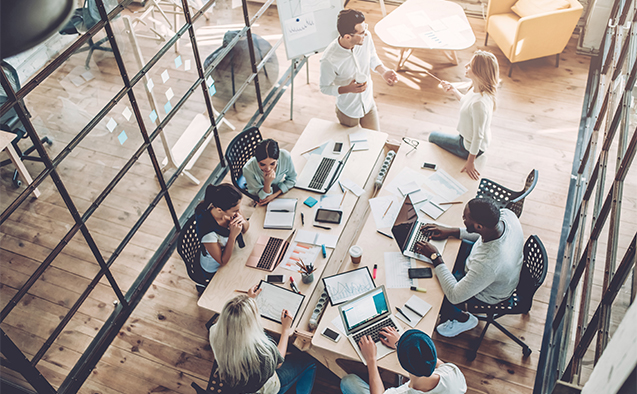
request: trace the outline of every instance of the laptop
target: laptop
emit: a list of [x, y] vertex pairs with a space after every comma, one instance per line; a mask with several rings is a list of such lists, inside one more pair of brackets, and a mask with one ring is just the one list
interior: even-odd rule
[[416, 243], [420, 241], [427, 241], [432, 243], [442, 254], [446, 241], [440, 240], [432, 241], [426, 233], [420, 230], [422, 226], [427, 223], [418, 218], [417, 210], [408, 194], [403, 201], [403, 203], [391, 229], [394, 238], [404, 256], [430, 262], [429, 257], [416, 252]]
[[323, 194], [329, 190], [338, 179], [355, 145], [353, 144], [342, 160], [337, 161], [335, 159], [315, 154], [310, 156], [305, 166], [297, 178], [295, 187], [305, 190], [313, 191]]
[[348, 339], [365, 365], [366, 362], [360, 350], [358, 343], [361, 338], [366, 335], [370, 335], [376, 344], [377, 350], [377, 360], [396, 350], [386, 346], [380, 341], [379, 334], [380, 330], [384, 327], [390, 326], [396, 328], [399, 333], [402, 333], [402, 328], [395, 317], [393, 316], [384, 285], [371, 290], [343, 304], [339, 305], [339, 313]]
[[296, 230], [295, 230], [284, 240], [280, 238], [263, 235], [258, 238], [246, 262], [246, 266], [255, 268], [271, 272], [277, 267], [282, 260], [294, 235]]

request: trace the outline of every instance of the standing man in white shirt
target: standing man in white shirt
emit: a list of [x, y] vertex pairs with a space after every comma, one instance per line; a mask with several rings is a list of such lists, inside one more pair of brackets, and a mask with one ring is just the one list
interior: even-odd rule
[[320, 61], [320, 89], [322, 93], [337, 97], [336, 104], [336, 113], [340, 123], [348, 127], [353, 127], [359, 124], [366, 129], [380, 130], [378, 113], [373, 97], [373, 84], [370, 71], [375, 70], [391, 86], [398, 82], [398, 77], [395, 71], [385, 67], [376, 54], [376, 50], [363, 13], [352, 9], [345, 9], [338, 14], [337, 27], [339, 35], [325, 50]]

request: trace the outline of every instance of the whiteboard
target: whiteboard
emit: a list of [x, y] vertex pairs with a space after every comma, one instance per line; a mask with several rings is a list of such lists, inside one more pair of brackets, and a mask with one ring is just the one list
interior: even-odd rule
[[342, 8], [342, 0], [277, 0], [277, 5], [287, 56], [289, 60], [302, 56], [322, 52], [338, 35], [336, 24], [338, 14]]

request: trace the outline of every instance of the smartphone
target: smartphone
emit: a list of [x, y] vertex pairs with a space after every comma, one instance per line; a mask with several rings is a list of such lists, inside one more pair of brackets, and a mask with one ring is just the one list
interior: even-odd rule
[[428, 267], [423, 267], [425, 268], [409, 268], [408, 270], [408, 274], [410, 279], [417, 278], [431, 278], [432, 276], [432, 269]]
[[321, 334], [331, 340], [335, 342], [337, 342], [340, 340], [341, 334], [333, 330], [328, 327], [326, 327]]
[[425, 168], [435, 170], [437, 169], [437, 165], [432, 163], [429, 163], [425, 162], [424, 164], [423, 162], [422, 168]]
[[267, 275], [266, 278], [266, 282], [271, 283], [284, 283], [283, 276], [284, 275]]
[[322, 208], [319, 208], [316, 213], [315, 220], [317, 222], [331, 223], [336, 224], [340, 224], [343, 212], [338, 210], [330, 210]]
[[335, 142], [333, 152], [336, 153], [340, 153], [342, 149], [343, 145], [343, 143], [341, 142]]

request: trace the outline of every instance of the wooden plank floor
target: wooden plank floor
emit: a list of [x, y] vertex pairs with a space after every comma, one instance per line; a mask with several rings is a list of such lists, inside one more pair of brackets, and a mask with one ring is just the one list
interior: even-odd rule
[[[493, 42], [486, 47], [500, 59], [502, 81], [493, 122], [493, 141], [483, 175], [517, 190], [533, 167], [540, 171], [540, 183], [527, 200], [521, 220], [526, 234], [538, 234], [543, 241], [552, 260], [546, 283], [538, 292], [530, 315], [502, 319], [503, 324], [530, 345], [534, 353], [525, 361], [518, 346], [494, 329], [489, 330], [475, 362], [466, 362], [465, 352], [478, 329], [450, 340], [434, 335], [440, 358], [458, 364], [467, 378], [470, 393], [530, 393], [533, 385], [552, 279], [589, 62], [588, 57], [575, 55], [575, 38], [561, 55], [560, 67], [555, 69], [552, 58], [538, 59], [514, 67], [513, 78], [506, 77], [508, 62]], [[206, 383], [212, 357], [204, 325], [211, 313], [196, 306], [197, 295], [179, 257], [175, 252], [80, 391], [90, 393], [192, 392], [190, 382]], [[122, 86], [112, 54], [96, 53], [91, 68], [96, 80], [77, 88], [69, 79], [83, 70], [84, 57], [76, 54], [26, 99], [38, 132], [55, 137], [49, 153], [53, 158]], [[1, 326], [28, 356], [33, 356], [100, 267], [80, 234], [75, 237]], [[39, 200], [29, 200], [0, 227], [0, 305], [4, 306], [74, 224], [52, 181], [46, 180], [40, 188], [43, 194]], [[59, 167], [60, 174], [81, 214], [86, 211], [143, 140], [133, 125], [121, 116], [124, 103], [120, 103]], [[455, 130], [459, 103], [438, 88], [436, 81], [422, 73], [402, 72], [400, 84], [389, 88], [375, 75], [375, 98], [380, 112], [382, 130], [398, 141], [403, 136], [425, 140], [431, 130]], [[107, 260], [159, 188], [147, 155], [142, 158], [86, 223]], [[103, 278], [37, 367], [54, 386], [58, 386], [112, 311], [113, 290]], [[312, 117], [335, 121], [333, 98], [321, 95], [318, 86], [319, 55], [309, 60], [309, 84], [305, 84], [305, 70], [300, 73], [295, 85], [293, 121], [289, 120], [290, 95], [286, 93], [261, 128], [264, 137], [276, 138], [289, 150]], [[111, 268], [122, 290], [126, 291], [172, 226], [166, 205], [161, 203]], [[484, 49], [484, 20], [468, 18], [476, 35], [476, 45], [458, 53], [460, 64], [452, 67], [440, 52], [421, 50], [414, 53], [408, 66], [426, 65], [433, 74], [450, 81], [463, 81], [464, 67], [475, 49]], [[218, 1], [210, 21], [199, 21], [196, 32], [203, 58], [221, 44], [222, 33], [243, 23], [240, 9], [231, 9], [229, 1]], [[195, 74], [174, 69], [172, 49], [151, 71], [161, 111], [164, 91], [170, 86], [178, 96], [192, 83]], [[167, 127], [169, 143], [173, 145], [195, 114], [204, 110], [202, 95], [195, 95]], [[276, 7], [271, 7], [253, 30], [273, 44], [281, 36]], [[199, 188], [182, 177], [170, 190], [178, 215], [183, 212]], [[226, 114], [228, 119], [240, 130], [255, 112], [256, 102], [243, 99]], [[218, 163], [216, 148], [212, 142], [191, 171], [202, 181]], [[4, 209], [18, 194], [11, 184], [9, 167], [0, 168], [0, 208]], [[315, 393], [338, 393], [338, 379], [324, 368], [320, 368]], [[353, 0], [348, 7], [364, 10], [371, 27], [382, 18], [377, 4]], [[380, 57], [389, 66], [394, 64], [399, 52], [373, 37]], [[150, 107], [142, 89], [135, 89], [148, 131], [154, 128], [147, 117]], [[624, 193], [625, 219], [637, 211], [636, 193]], [[161, 44], [148, 39], [139, 39], [144, 58], [149, 59]], [[228, 98], [221, 86], [212, 101], [217, 110], [223, 109]], [[282, 46], [277, 52], [280, 74], [289, 66]], [[223, 147], [235, 134], [227, 126], [219, 127]], [[129, 76], [138, 70], [129, 52], [124, 53]], [[192, 59], [187, 38], [180, 40], [182, 58]], [[111, 135], [104, 126], [111, 116], [121, 125]], [[168, 67], [172, 78], [160, 87], [160, 73]], [[130, 140], [119, 146], [116, 135], [125, 129]], [[166, 156], [158, 140], [152, 145], [161, 160]], [[42, 170], [42, 164], [26, 163], [33, 175]], [[20, 381], [20, 377], [3, 367], [2, 376]], [[123, 51], [129, 48], [117, 24]], [[250, 4], [252, 14], [259, 5]]]

